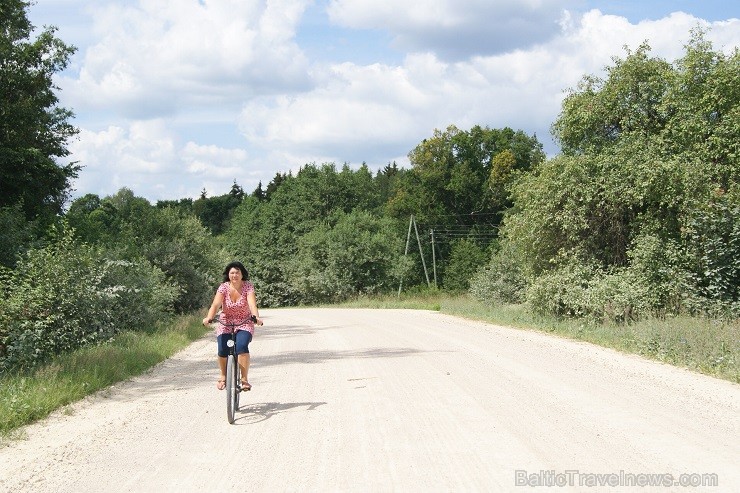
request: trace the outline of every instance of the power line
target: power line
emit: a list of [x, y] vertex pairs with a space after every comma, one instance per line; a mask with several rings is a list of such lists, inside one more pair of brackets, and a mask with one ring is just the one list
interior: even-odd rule
[[429, 230], [430, 234], [448, 238], [466, 238], [488, 240], [498, 237], [498, 227], [492, 225], [483, 227], [480, 225], [439, 225], [422, 225]]
[[434, 217], [457, 217], [462, 218], [482, 216], [497, 216], [501, 214], [500, 212], [487, 212], [489, 213], [481, 212], [473, 212], [466, 214], [459, 213], [451, 214], [433, 214]]
[[437, 232], [433, 230], [436, 237], [440, 237], [453, 238], [459, 238], [482, 239], [492, 239], [498, 236], [494, 234], [483, 235], [467, 234], [446, 234]]

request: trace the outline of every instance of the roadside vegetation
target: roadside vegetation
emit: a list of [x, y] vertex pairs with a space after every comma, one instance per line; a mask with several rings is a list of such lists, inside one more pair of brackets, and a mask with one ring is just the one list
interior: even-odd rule
[[[519, 327], [542, 330], [635, 353], [737, 382], [740, 305], [740, 51], [719, 52], [695, 29], [680, 59], [669, 61], [653, 56], [647, 42], [615, 59], [602, 76], [587, 75], [567, 94], [551, 130], [562, 151], [548, 160], [537, 137], [516, 129], [482, 127], [438, 129], [408, 152], [410, 169], [391, 163], [374, 172], [365, 164], [308, 163], [295, 173], [279, 173], [265, 186], [261, 183], [249, 194], [236, 181], [225, 195], [150, 202], [126, 187], [105, 198], [92, 193], [71, 200], [71, 183], [85, 163], [63, 165], [69, 140], [77, 134], [71, 111], [59, 106], [52, 75], [66, 69], [74, 49], [56, 37], [52, 26], [36, 32], [27, 17], [28, 1], [15, 1], [0, 13], [0, 272], [0, 431], [13, 429], [98, 388], [135, 373], [171, 354], [173, 333], [161, 320], [178, 320], [208, 305], [225, 263], [236, 258], [247, 265], [262, 307], [337, 305], [434, 309]], [[46, 403], [30, 403], [23, 396], [53, 386]], [[176, 347], [186, 344], [195, 329], [177, 329], [187, 334]], [[129, 354], [121, 363], [108, 352]]]
[[62, 355], [29, 371], [0, 374], [0, 447], [3, 439], [23, 437], [18, 430], [25, 425], [46, 417], [52, 412], [112, 385], [143, 373], [203, 336], [208, 329], [202, 327], [200, 316], [178, 316], [161, 322], [149, 330], [128, 331], [120, 334], [106, 344], [85, 347]]

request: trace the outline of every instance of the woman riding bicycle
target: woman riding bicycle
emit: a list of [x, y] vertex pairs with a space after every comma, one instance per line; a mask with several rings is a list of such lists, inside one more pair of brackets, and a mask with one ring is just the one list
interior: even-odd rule
[[223, 271], [223, 281], [217, 290], [207, 316], [203, 320], [203, 325], [208, 325], [215, 316], [216, 312], [221, 308], [218, 325], [216, 329], [218, 352], [218, 361], [221, 375], [217, 383], [217, 389], [224, 390], [226, 381], [226, 365], [228, 353], [227, 341], [231, 339], [233, 329], [235, 341], [235, 351], [241, 372], [241, 385], [243, 390], [251, 390], [251, 386], [248, 381], [248, 371], [250, 362], [249, 345], [254, 333], [254, 324], [263, 325], [262, 321], [259, 317], [254, 286], [248, 280], [248, 272], [241, 262], [235, 261], [228, 264]]

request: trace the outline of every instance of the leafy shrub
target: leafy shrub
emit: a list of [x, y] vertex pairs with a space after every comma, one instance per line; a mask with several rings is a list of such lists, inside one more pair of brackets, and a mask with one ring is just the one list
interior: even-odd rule
[[569, 261], [563, 265], [536, 278], [528, 288], [526, 294], [526, 299], [535, 313], [546, 313], [558, 316], [581, 317], [589, 314], [592, 303], [588, 295], [589, 287], [598, 271], [594, 267], [574, 261]]
[[492, 257], [490, 261], [476, 272], [470, 282], [470, 293], [478, 300], [485, 303], [495, 302], [510, 303], [519, 303], [523, 301], [527, 285], [526, 279], [521, 269], [521, 264], [514, 254], [510, 243], [506, 242]]
[[101, 267], [103, 274], [101, 278], [99, 288], [104, 304], [110, 312], [117, 331], [136, 330], [147, 329], [154, 326], [165, 315], [171, 312], [179, 296], [178, 286], [168, 281], [164, 272], [143, 259], [138, 259], [134, 261], [124, 260], [106, 260]]
[[13, 207], [6, 207], [0, 208], [0, 265], [13, 268], [17, 259], [17, 255], [25, 249], [31, 242], [33, 238], [33, 229], [32, 224], [26, 221], [24, 214], [20, 206], [17, 205]]
[[4, 270], [0, 278], [2, 304], [0, 308], [0, 371], [31, 366], [46, 358], [81, 347], [110, 339], [116, 332], [152, 324], [164, 312], [170, 310], [177, 293], [175, 287], [165, 283], [163, 273], [143, 260], [135, 261], [110, 261], [100, 248], [75, 243], [71, 229], [63, 226], [45, 247], [30, 250], [21, 258], [14, 271]]
[[348, 214], [340, 213], [334, 214], [335, 226], [321, 225], [301, 237], [298, 243], [298, 252], [289, 267], [291, 286], [300, 294], [303, 301], [307, 303], [344, 300], [353, 295], [377, 293], [391, 289], [399, 279], [398, 260], [402, 249], [401, 238], [395, 234], [392, 220], [378, 218], [367, 212], [358, 211]]
[[636, 238], [628, 252], [630, 261], [628, 269], [629, 277], [633, 290], [639, 291], [643, 310], [654, 316], [661, 316], [668, 313], [677, 314], [682, 311], [683, 303], [687, 294], [687, 273], [683, 267], [684, 257], [679, 244], [673, 240], [660, 238], [654, 234], [645, 233]]
[[445, 269], [444, 282], [445, 289], [452, 291], [464, 291], [468, 289], [470, 285], [470, 280], [481, 266], [485, 263], [487, 255], [485, 251], [473, 241], [465, 238], [453, 242], [451, 250], [449, 261]]
[[688, 251], [690, 278], [696, 293], [703, 301], [698, 301], [696, 305], [704, 310], [724, 311], [736, 317], [740, 315], [740, 193], [735, 190], [728, 193], [718, 190], [708, 202], [694, 210], [685, 229], [685, 235]]
[[584, 294], [582, 310], [582, 314], [585, 318], [602, 322], [625, 323], [635, 321], [644, 316], [649, 310], [645, 299], [648, 299], [649, 289], [641, 282], [632, 269], [619, 269], [607, 274], [595, 275], [591, 280]]
[[738, 118], [740, 103], [737, 81], [740, 51], [727, 55], [714, 51], [698, 29], [686, 47], [686, 55], [672, 64], [650, 56], [647, 44], [607, 69], [607, 79], [589, 76], [564, 100], [562, 112], [552, 128], [564, 154], [538, 166], [518, 180], [512, 188], [513, 206], [502, 227], [502, 235], [516, 244], [522, 269], [535, 278], [526, 295], [534, 309], [563, 316], [587, 316], [620, 320], [685, 311], [736, 316], [740, 313], [740, 203], [738, 189]]
[[174, 307], [179, 314], [203, 307], [210, 302], [221, 271], [226, 262], [224, 255], [214, 244], [211, 235], [194, 216], [183, 214], [172, 208], [158, 209], [148, 206], [143, 213], [135, 217], [128, 217], [122, 235], [121, 242], [125, 244], [125, 258], [132, 260], [142, 257], [164, 272], [169, 283], [177, 286], [178, 294]]
[[174, 308], [179, 312], [187, 312], [209, 303], [221, 269], [227, 261], [221, 250], [213, 245], [213, 238], [193, 214], [173, 207], [158, 208], [153, 206], [144, 198], [136, 197], [131, 190], [123, 188], [116, 194], [101, 200], [96, 195], [88, 195], [77, 200], [70, 206], [69, 221], [75, 226], [76, 236], [91, 244], [100, 245], [111, 253], [111, 257], [137, 263], [143, 258], [164, 272], [168, 283], [174, 284], [178, 295]]
[[654, 235], [645, 234], [637, 238], [628, 252], [630, 263], [625, 267], [614, 267], [606, 271], [586, 262], [569, 259], [561, 266], [537, 278], [527, 292], [527, 299], [535, 311], [570, 317], [581, 317], [603, 322], [626, 323], [650, 316], [663, 316], [668, 313], [676, 314], [680, 312], [686, 291], [686, 275], [680, 264], [682, 259], [678, 246], [675, 242], [660, 239]]

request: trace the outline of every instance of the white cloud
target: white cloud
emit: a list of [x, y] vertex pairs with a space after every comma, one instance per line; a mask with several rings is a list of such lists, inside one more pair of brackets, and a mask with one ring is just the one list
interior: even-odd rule
[[559, 20], [566, 8], [576, 2], [569, 0], [524, 0], [515, 2], [504, 0], [331, 0], [328, 11], [331, 20], [339, 25], [359, 29], [385, 29], [393, 34], [397, 46], [406, 50], [421, 52], [434, 52], [441, 58], [448, 60], [460, 60], [476, 55], [490, 55], [545, 42], [559, 33]]
[[[624, 57], [623, 44], [633, 49], [647, 39], [656, 55], [672, 60], [682, 55], [691, 28], [700, 25], [711, 27], [708, 38], [727, 51], [740, 45], [740, 20], [710, 23], [680, 12], [657, 20], [630, 23], [627, 19], [593, 10], [583, 15], [562, 10], [571, 0], [516, 2], [429, 0], [412, 2], [405, 0], [334, 0], [328, 5], [332, 21], [348, 28], [340, 35], [350, 40], [353, 29], [388, 29], [409, 51], [399, 64], [347, 62], [324, 64], [306, 59], [294, 36], [310, 0], [102, 1], [88, 7], [95, 20], [96, 42], [80, 52], [76, 71], [61, 78], [63, 105], [82, 115], [80, 139], [71, 145], [72, 158], [84, 166], [76, 185], [78, 193], [112, 194], [125, 185], [150, 200], [196, 197], [204, 187], [210, 195], [226, 193], [235, 179], [246, 191], [268, 182], [277, 172], [294, 171], [309, 162], [366, 163], [377, 168], [393, 161], [405, 166], [407, 153], [435, 130], [453, 124], [464, 129], [477, 124], [497, 128], [507, 126], [536, 134], [550, 152], [554, 151], [548, 129], [558, 114], [565, 89], [575, 86], [585, 74], [600, 74], [614, 56]], [[510, 28], [519, 20], [541, 27], [545, 37]], [[515, 46], [502, 51], [490, 40], [504, 31]], [[483, 50], [469, 50], [467, 44], [482, 41]]]
[[[379, 164], [389, 161], [388, 157], [406, 153], [436, 128], [442, 129], [451, 123], [465, 129], [477, 123], [495, 128], [507, 126], [535, 134], [553, 151], [548, 129], [557, 116], [565, 90], [576, 85], [585, 74], [601, 74], [613, 56], [624, 56], [624, 44], [635, 50], [645, 39], [649, 39], [655, 54], [672, 60], [681, 55], [690, 30], [701, 21], [687, 14], [678, 14], [656, 21], [648, 21], [633, 25], [621, 17], [609, 16], [593, 10], [582, 17], [563, 21], [561, 34], [549, 43], [497, 55], [475, 57], [468, 61], [451, 63], [430, 54], [410, 54], [400, 67], [377, 64], [362, 66], [346, 63], [316, 68], [314, 89], [305, 93], [256, 99], [244, 105], [240, 126], [251, 145], [265, 149], [278, 147], [293, 157], [321, 155], [332, 161], [366, 161]], [[676, 32], [685, 33], [683, 38], [676, 36]]]
[[69, 145], [73, 158], [84, 166], [74, 185], [77, 190], [99, 190], [98, 195], [111, 195], [124, 186], [136, 191], [138, 187], [148, 187], [155, 176], [163, 176], [172, 171], [171, 165], [176, 152], [173, 138], [166, 130], [162, 121], [133, 123], [128, 130], [116, 125], [99, 132], [94, 132], [84, 129], [80, 132], [79, 139]]
[[79, 190], [98, 190], [97, 194], [101, 196], [111, 195], [124, 186], [137, 192], [141, 190], [150, 190], [145, 196], [153, 199], [195, 197], [204, 187], [212, 195], [221, 195], [224, 183], [232, 183], [235, 179], [241, 184], [256, 185], [260, 178], [247, 171], [249, 167], [249, 157], [245, 149], [228, 149], [210, 145], [201, 145], [191, 142], [181, 144], [176, 134], [169, 130], [163, 120], [133, 122], [127, 128], [112, 126], [99, 132], [82, 130], [78, 140], [69, 145], [72, 154], [84, 167], [74, 187]]
[[307, 82], [307, 61], [292, 38], [308, 0], [249, 1], [225, 0], [202, 2], [187, 2], [172, 0], [149, 2], [142, 0], [135, 5], [110, 3], [91, 9], [99, 40], [87, 49], [78, 75], [64, 79], [61, 85], [74, 107], [88, 109], [115, 107], [121, 114], [136, 118], [177, 112], [191, 105], [227, 105], [247, 95], [262, 94], [303, 88]]
[[193, 174], [202, 174], [207, 175], [213, 178], [224, 179], [230, 179], [235, 178], [242, 173], [242, 168], [247, 161], [248, 155], [243, 149], [225, 149], [212, 145], [204, 146], [198, 145], [192, 142], [188, 142], [182, 151], [181, 156], [183, 162], [186, 166], [186, 172]]
[[[302, 150], [316, 154], [321, 149], [329, 148], [353, 154], [355, 158], [377, 146], [406, 142], [412, 129], [413, 122], [402, 108], [415, 105], [421, 110], [425, 96], [413, 86], [404, 70], [378, 64], [363, 66], [345, 63], [323, 68], [320, 77], [322, 84], [310, 92], [298, 95], [256, 99], [246, 104], [242, 112], [241, 126], [250, 143], [264, 147], [291, 146], [295, 152]], [[346, 159], [354, 159], [348, 155]]]

